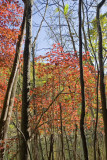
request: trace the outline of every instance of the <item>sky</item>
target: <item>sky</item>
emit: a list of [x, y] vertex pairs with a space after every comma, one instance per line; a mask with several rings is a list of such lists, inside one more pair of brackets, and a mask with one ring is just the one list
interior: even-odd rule
[[[36, 50], [35, 52], [36, 56], [41, 55], [43, 55], [51, 49], [47, 49], [50, 48], [49, 42], [47, 42], [48, 37], [46, 33], [46, 31], [44, 27], [42, 27], [39, 34], [37, 41]], [[34, 7], [33, 8], [33, 13], [34, 13], [36, 14], [33, 14], [32, 19], [32, 43], [34, 39], [34, 37], [35, 37], [37, 32], [42, 19], [42, 16], [41, 18], [40, 14], [37, 13]], [[22, 0], [19, 0], [20, 3], [23, 8], [24, 6]], [[45, 25], [46, 27], [46, 23], [44, 21], [42, 26], [44, 26]], [[41, 11], [42, 14], [45, 14], [43, 13], [45, 12]], [[35, 27], [35, 22], [37, 24]]]
[[[41, 32], [40, 30], [39, 36], [37, 41], [36, 50], [35, 52], [36, 56], [41, 55], [43, 55], [50, 50], [51, 47], [52, 49], [52, 40], [49, 40], [49, 36], [47, 34], [48, 30], [49, 31], [51, 32], [49, 27], [42, 27]], [[34, 6], [33, 9], [33, 13], [34, 13], [36, 14], [33, 14], [32, 27], [32, 38], [33, 36], [32, 41], [36, 35], [37, 32], [42, 18], [40, 14], [37, 12], [36, 13], [36, 8]], [[103, 6], [101, 10], [101, 13], [105, 13], [107, 10], [107, 5], [105, 6]], [[47, 25], [44, 21], [42, 26], [47, 26]], [[23, 7], [23, 5], [22, 0], [19, 0], [19, 1]], [[42, 8], [41, 13], [44, 14], [44, 9], [43, 10]], [[40, 9], [43, 7], [39, 5], [38, 4], [39, 8]], [[68, 5], [71, 0], [69, 2], [69, 0], [64, 4], [68, 3]], [[47, 13], [45, 19], [46, 17], [46, 21], [48, 16]], [[36, 23], [36, 27], [35, 25]]]

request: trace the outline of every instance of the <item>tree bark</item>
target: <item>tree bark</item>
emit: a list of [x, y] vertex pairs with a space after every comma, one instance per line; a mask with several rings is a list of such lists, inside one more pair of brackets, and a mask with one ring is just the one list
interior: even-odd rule
[[48, 160], [52, 160], [51, 159], [52, 156], [51, 156], [53, 152], [53, 145], [54, 141], [53, 136], [55, 135], [51, 134], [50, 137], [50, 148]]
[[84, 26], [85, 16], [84, 9], [84, 5], [82, 1], [82, 12], [83, 16], [82, 25], [82, 29], [84, 37], [84, 44], [85, 52], [89, 51], [88, 50], [87, 39], [85, 30]]
[[66, 128], [64, 127], [65, 136], [66, 138], [67, 148], [68, 152], [69, 160], [72, 160], [70, 152], [70, 148], [69, 141], [66, 131]]
[[97, 21], [98, 37], [99, 37], [98, 48], [99, 63], [100, 73], [100, 90], [101, 98], [102, 108], [103, 116], [104, 126], [105, 138], [105, 142], [106, 156], [106, 160], [107, 160], [107, 108], [106, 104], [107, 106], [106, 101], [105, 87], [104, 80], [104, 65], [103, 61], [102, 46], [102, 32], [101, 28], [100, 21], [99, 13], [101, 8], [105, 2], [107, 0], [102, 0], [97, 6], [97, 13], [96, 17]]
[[21, 121], [21, 130], [23, 134], [23, 136], [21, 136], [21, 147], [20, 160], [28, 160], [29, 156], [28, 151], [28, 146], [27, 148], [29, 139], [29, 133], [28, 128], [29, 130], [28, 117], [28, 113], [30, 102], [30, 63], [31, 49], [31, 45], [32, 33], [31, 35], [32, 29], [32, 10], [33, 0], [28, 0], [30, 1], [26, 1], [25, 6], [26, 4], [26, 36], [24, 52], [24, 56], [23, 73], [23, 83], [22, 100], [22, 111], [21, 118], [22, 116]]
[[76, 157], [77, 152], [76, 154], [77, 150], [77, 128], [78, 130], [77, 125], [75, 121], [75, 133], [74, 146], [74, 160], [78, 159], [76, 158], [77, 156]]
[[82, 0], [79, 0], [79, 56], [80, 70], [80, 79], [81, 91], [82, 105], [81, 112], [80, 125], [80, 129], [82, 141], [83, 146], [84, 158], [86, 160], [88, 160], [88, 151], [87, 147], [85, 134], [84, 129], [84, 125], [85, 111], [85, 96], [84, 85], [83, 70], [82, 54], [82, 40], [81, 25], [82, 25], [81, 20], [81, 8]]
[[59, 103], [60, 111], [60, 118], [61, 132], [61, 143], [62, 151], [61, 149], [62, 153], [62, 160], [65, 160], [64, 150], [64, 146], [63, 135], [63, 128], [62, 115], [62, 107], [61, 103]]
[[95, 127], [94, 138], [93, 142], [94, 140], [94, 160], [96, 160], [96, 145], [97, 137], [97, 133], [98, 119], [98, 112], [99, 106], [99, 102], [98, 95], [99, 97], [98, 93], [99, 79], [99, 70], [98, 72], [98, 76], [96, 89], [97, 101], [97, 105], [96, 118]]

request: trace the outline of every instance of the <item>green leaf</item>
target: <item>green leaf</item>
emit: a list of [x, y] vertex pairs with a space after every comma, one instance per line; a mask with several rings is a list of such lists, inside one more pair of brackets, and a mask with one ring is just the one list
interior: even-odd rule
[[69, 6], [67, 3], [64, 8], [64, 14], [65, 16], [68, 12]]
[[60, 11], [59, 7], [58, 9], [57, 7], [55, 11], [56, 13]]

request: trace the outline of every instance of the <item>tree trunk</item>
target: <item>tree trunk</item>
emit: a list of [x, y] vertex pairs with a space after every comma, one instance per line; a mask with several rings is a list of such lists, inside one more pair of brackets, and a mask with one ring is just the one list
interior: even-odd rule
[[16, 47], [16, 52], [14, 61], [13, 65], [12, 70], [8, 84], [8, 85], [5, 98], [4, 100], [3, 109], [1, 114], [0, 123], [0, 140], [4, 141], [2, 142], [4, 143], [0, 144], [0, 148], [1, 146], [2, 148], [0, 151], [0, 160], [4, 159], [3, 158], [5, 148], [4, 148], [6, 140], [5, 142], [6, 137], [7, 139], [7, 134], [9, 125], [12, 112], [13, 104], [14, 104], [14, 100], [16, 89], [17, 82], [18, 76], [18, 70], [20, 55], [21, 48], [24, 35], [25, 23], [25, 12], [24, 10], [23, 20], [21, 26], [21, 32], [19, 36], [18, 35], [18, 39]]
[[29, 132], [28, 129], [29, 129], [28, 122], [28, 111], [30, 103], [30, 64], [31, 48], [31, 43], [32, 35], [31, 33], [32, 29], [31, 25], [32, 27], [32, 20], [31, 22], [32, 16], [32, 10], [33, 0], [28, 0], [30, 1], [26, 1], [25, 6], [26, 4], [26, 36], [24, 52], [24, 56], [23, 73], [23, 84], [22, 101], [22, 110], [21, 127], [22, 134], [21, 137], [21, 147], [20, 160], [28, 160], [29, 156], [28, 151]]
[[77, 152], [76, 154], [77, 150], [77, 128], [78, 130], [77, 125], [75, 121], [75, 133], [74, 146], [74, 160], [78, 159], [76, 157], [76, 156]]
[[54, 144], [53, 134], [51, 134], [50, 139], [50, 148], [48, 160], [51, 160], [51, 156], [53, 152], [53, 142]]
[[[98, 93], [99, 79], [99, 70], [98, 72], [98, 76], [96, 89], [97, 99], [97, 105], [96, 118], [95, 127], [94, 138], [93, 142], [94, 140], [94, 160], [96, 160], [96, 146], [97, 136], [97, 132], [98, 118], [98, 114], [99, 104], [98, 95], [99, 97]], [[93, 116], [93, 118], [94, 118], [94, 117]]]
[[80, 69], [80, 77], [81, 91], [82, 105], [81, 112], [80, 125], [80, 129], [82, 141], [83, 146], [84, 158], [86, 160], [88, 160], [88, 151], [87, 147], [85, 134], [84, 129], [84, 125], [85, 111], [85, 100], [84, 85], [83, 71], [82, 56], [82, 40], [81, 25], [81, 8], [82, 0], [79, 0], [79, 55]]
[[39, 131], [38, 133], [39, 137], [39, 145], [40, 149], [41, 157], [42, 160], [46, 160], [44, 158], [42, 146], [40, 135]]
[[70, 152], [70, 148], [69, 141], [66, 131], [65, 126], [64, 128], [65, 135], [66, 139], [67, 147], [68, 152], [69, 160], [72, 160]]
[[99, 39], [98, 48], [99, 64], [100, 72], [100, 90], [101, 98], [102, 108], [103, 116], [104, 126], [105, 138], [105, 142], [106, 156], [106, 160], [107, 160], [107, 108], [106, 104], [107, 106], [106, 101], [105, 87], [104, 80], [104, 65], [103, 61], [102, 46], [102, 32], [100, 22], [99, 16], [100, 8], [102, 7], [106, 0], [102, 0], [97, 6], [97, 16], [96, 14], [97, 23], [98, 35]]
[[62, 151], [61, 149], [62, 153], [62, 160], [65, 160], [64, 150], [64, 146], [63, 135], [63, 128], [62, 115], [62, 107], [61, 103], [59, 103], [60, 111], [60, 118], [61, 132], [61, 143]]

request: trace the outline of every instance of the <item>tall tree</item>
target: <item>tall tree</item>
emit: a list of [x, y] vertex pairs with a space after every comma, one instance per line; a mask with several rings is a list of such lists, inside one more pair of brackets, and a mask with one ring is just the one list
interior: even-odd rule
[[5, 145], [4, 140], [6, 143], [7, 134], [9, 126], [11, 116], [12, 112], [13, 104], [14, 104], [14, 100], [16, 88], [18, 76], [18, 70], [20, 57], [20, 53], [23, 39], [24, 34], [25, 22], [25, 13], [24, 11], [23, 20], [21, 26], [21, 30], [19, 35], [18, 38], [18, 39], [16, 47], [16, 52], [13, 65], [11, 74], [9, 80], [7, 88], [6, 95], [4, 101], [3, 107], [0, 120], [0, 140], [4, 141], [2, 142], [0, 146], [3, 148], [0, 151], [0, 159], [2, 160], [4, 155]]
[[103, 60], [102, 45], [102, 33], [100, 21], [99, 14], [101, 8], [105, 2], [107, 0], [102, 0], [97, 6], [97, 12], [96, 17], [97, 21], [98, 37], [99, 37], [98, 48], [99, 63], [100, 73], [100, 88], [101, 100], [102, 106], [103, 116], [104, 126], [105, 136], [105, 140], [106, 156], [106, 160], [107, 158], [107, 108], [106, 104], [107, 106], [106, 101], [105, 87], [104, 80], [104, 64]]
[[85, 160], [88, 160], [88, 151], [87, 147], [85, 134], [84, 129], [84, 125], [85, 111], [85, 98], [84, 83], [83, 72], [83, 68], [82, 53], [82, 40], [81, 25], [82, 27], [81, 12], [82, 0], [79, 0], [79, 55], [80, 69], [80, 77], [81, 91], [82, 105], [81, 112], [80, 127], [82, 141], [83, 145], [84, 157]]
[[24, 56], [23, 73], [23, 84], [22, 101], [22, 111], [21, 128], [22, 133], [21, 138], [21, 147], [20, 156], [20, 160], [28, 160], [29, 155], [28, 152], [28, 146], [29, 134], [28, 130], [29, 126], [27, 125], [29, 125], [28, 120], [29, 122], [28, 117], [28, 111], [30, 103], [30, 64], [31, 48], [32, 31], [32, 10], [33, 0], [28, 0], [30, 1], [25, 1], [26, 11], [26, 38], [25, 43], [24, 54], [23, 58]]

